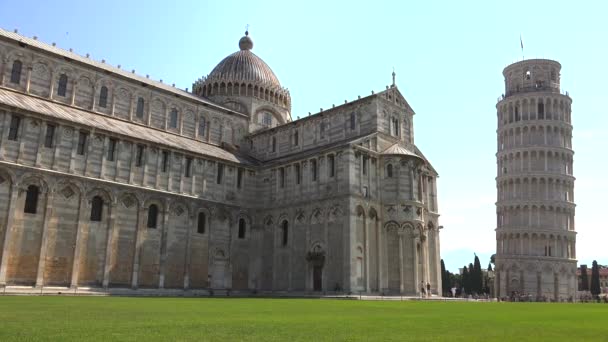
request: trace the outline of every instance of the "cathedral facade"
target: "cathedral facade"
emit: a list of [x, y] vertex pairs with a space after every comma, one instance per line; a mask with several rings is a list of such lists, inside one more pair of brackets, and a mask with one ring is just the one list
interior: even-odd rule
[[433, 293], [441, 293], [436, 172], [414, 143], [413, 110], [394, 84], [383, 91], [292, 121], [290, 95], [267, 64], [252, 52], [253, 42], [247, 33], [239, 42], [239, 50], [222, 60], [208, 75], [195, 81], [191, 91], [180, 89], [51, 45], [0, 29], [0, 287], [28, 289], [58, 288], [143, 291], [230, 289], [239, 292], [351, 292], [417, 295], [428, 283]]

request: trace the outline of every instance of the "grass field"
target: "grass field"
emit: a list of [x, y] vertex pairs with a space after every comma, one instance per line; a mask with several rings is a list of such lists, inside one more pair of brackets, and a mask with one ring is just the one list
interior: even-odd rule
[[412, 341], [416, 340], [437, 341], [539, 341], [543, 340], [562, 341], [608, 341], [608, 304], [494, 303], [456, 302], [406, 302], [309, 299], [231, 299], [209, 298], [135, 298], [113, 297], [6, 297], [0, 297], [0, 341], [79, 341], [83, 340], [150, 341], [339, 341]]

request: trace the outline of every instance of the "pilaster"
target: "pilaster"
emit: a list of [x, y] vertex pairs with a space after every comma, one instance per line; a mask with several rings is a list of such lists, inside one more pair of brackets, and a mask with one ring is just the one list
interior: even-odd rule
[[2, 248], [2, 255], [0, 266], [0, 286], [6, 286], [6, 276], [8, 264], [8, 260], [10, 256], [10, 247], [13, 242], [12, 239], [13, 231], [14, 229], [13, 224], [16, 210], [16, 206], [19, 192], [19, 188], [13, 183], [11, 185], [11, 193], [8, 214], [7, 220], [6, 221], [5, 236]]
[[84, 239], [85, 233], [88, 228], [88, 220], [86, 220], [86, 214], [87, 210], [90, 206], [86, 205], [88, 201], [85, 194], [81, 194], [81, 197], [78, 215], [78, 223], [76, 239], [73, 261], [71, 277], [71, 283], [70, 287], [75, 288], [78, 286], [79, 275], [80, 269], [80, 261], [83, 248]]
[[54, 191], [48, 189], [46, 196], [46, 203], [43, 221], [43, 229], [42, 234], [40, 251], [39, 255], [38, 266], [36, 281], [36, 287], [42, 287], [44, 284], [44, 271], [46, 262], [47, 246], [48, 234], [50, 219], [52, 216], [53, 209], [52, 207], [52, 203], [54, 195]]

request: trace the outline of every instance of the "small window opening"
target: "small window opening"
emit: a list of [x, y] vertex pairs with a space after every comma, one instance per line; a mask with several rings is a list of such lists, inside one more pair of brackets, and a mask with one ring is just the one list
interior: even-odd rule
[[36, 214], [39, 194], [39, 190], [38, 186], [32, 185], [31, 185], [27, 187], [26, 196], [24, 208], [24, 213], [35, 214]]
[[240, 220], [239, 218], [238, 231], [238, 237], [239, 239], [243, 239], [245, 238], [246, 228], [246, 223], [244, 219], [242, 217]]
[[158, 206], [154, 204], [150, 205], [150, 206], [148, 210], [147, 227], [153, 229], [157, 228], [158, 210]]
[[94, 196], [92, 200], [91, 205], [91, 209], [90, 220], [98, 222], [102, 221], [103, 207], [103, 199], [99, 196]]

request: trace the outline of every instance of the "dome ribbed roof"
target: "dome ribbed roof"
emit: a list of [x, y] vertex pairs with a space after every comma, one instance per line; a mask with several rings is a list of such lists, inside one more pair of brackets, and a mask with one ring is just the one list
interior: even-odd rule
[[258, 84], [273, 87], [281, 88], [280, 82], [274, 73], [264, 61], [252, 52], [253, 42], [246, 31], [246, 35], [240, 39], [239, 44], [240, 50], [223, 59], [211, 72], [206, 78], [207, 81], [212, 81], [221, 80], [235, 82], [241, 82]]

